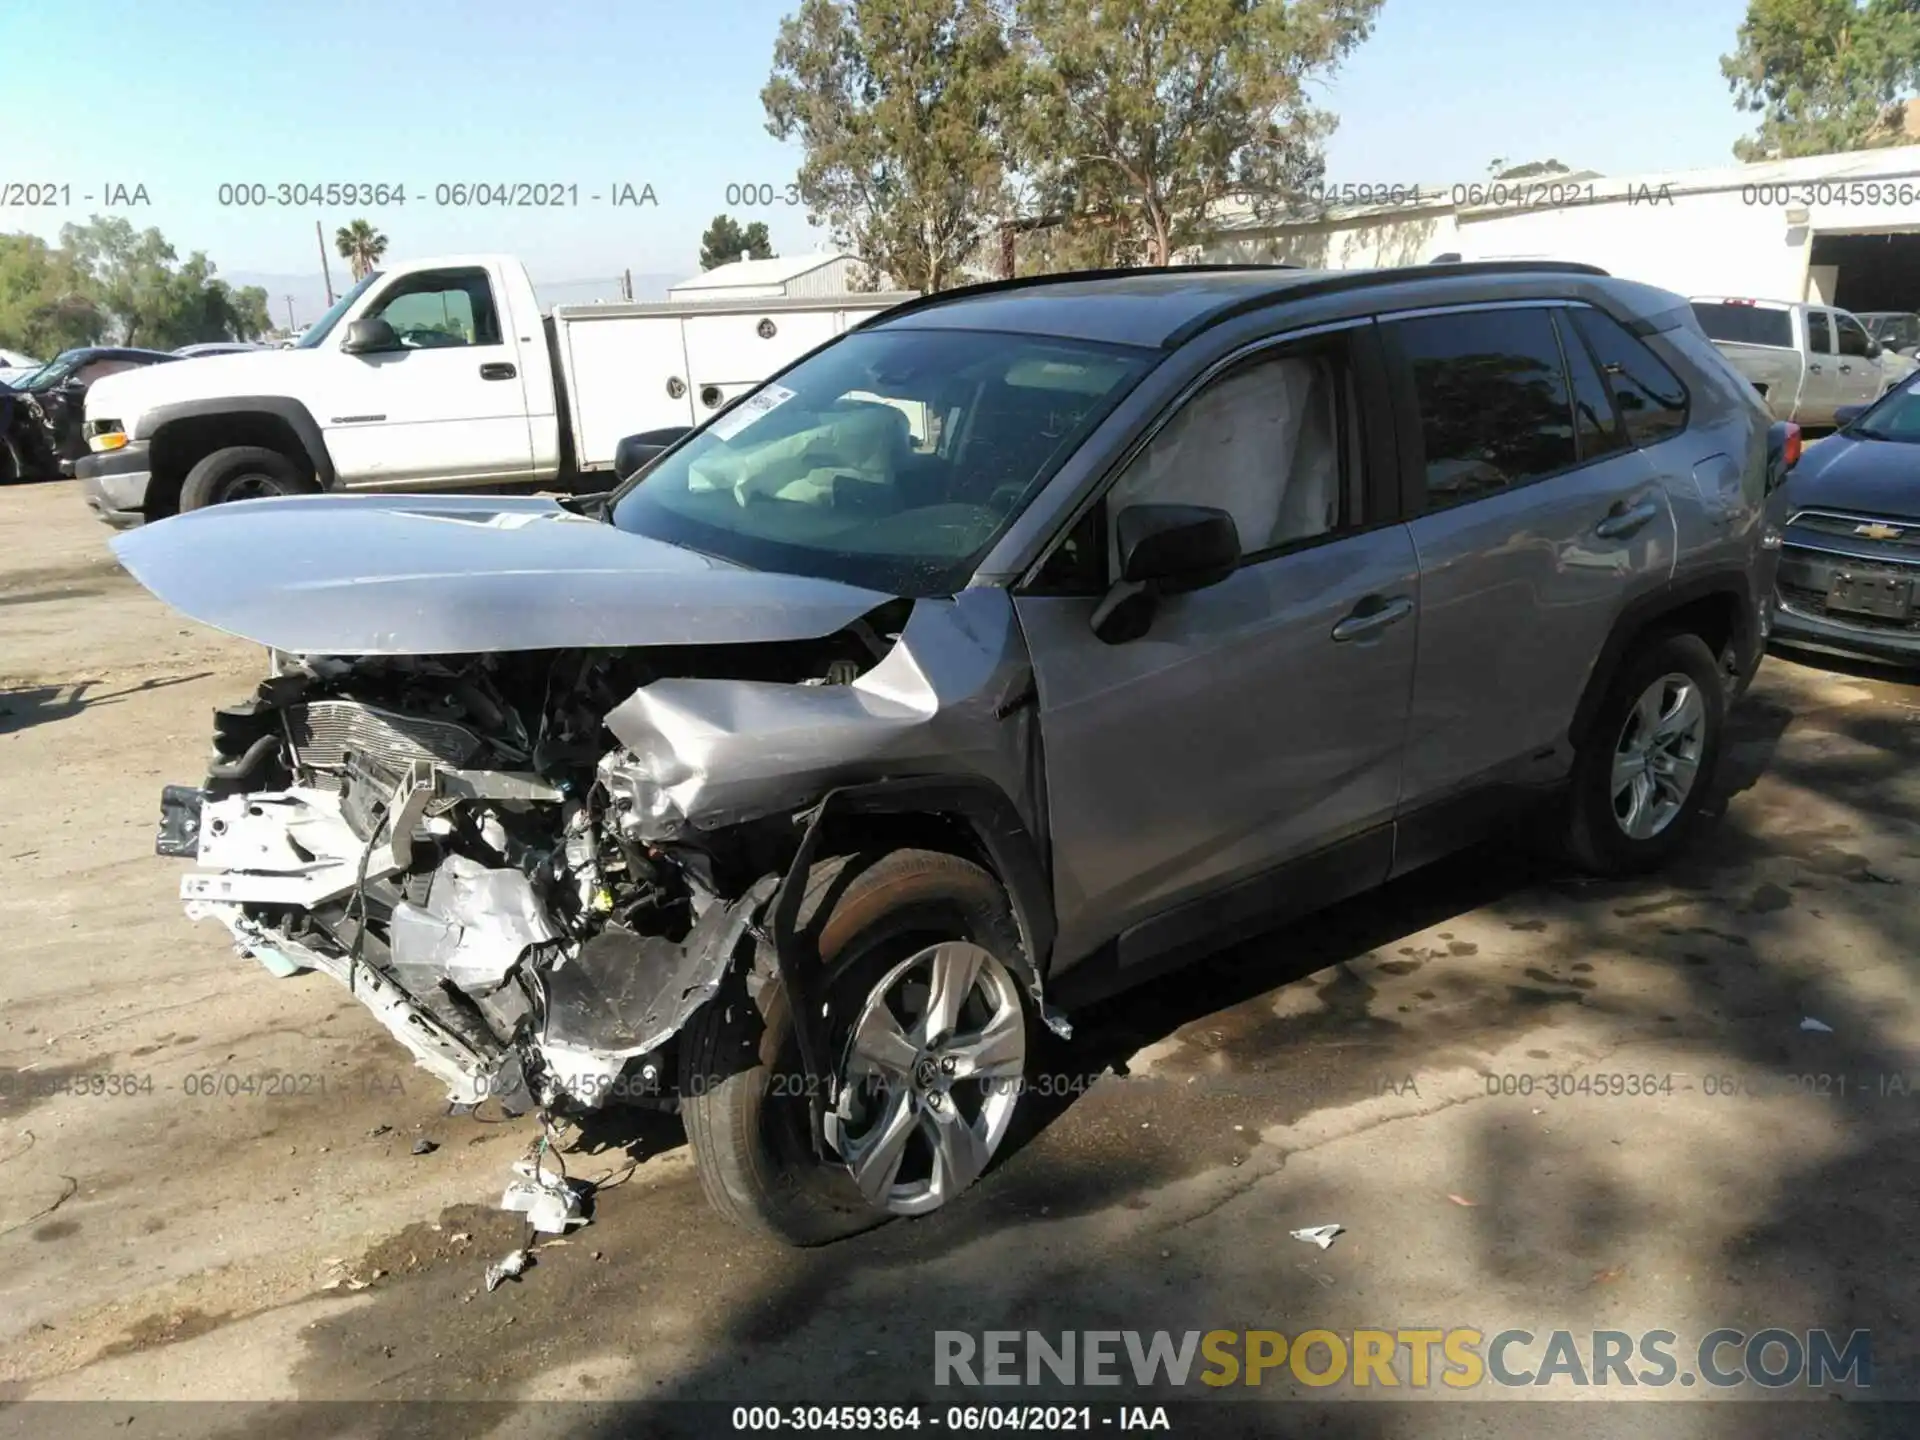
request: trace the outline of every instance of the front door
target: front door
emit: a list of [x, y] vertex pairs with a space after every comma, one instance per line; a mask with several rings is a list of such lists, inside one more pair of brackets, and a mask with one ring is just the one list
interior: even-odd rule
[[361, 318], [386, 320], [399, 338], [401, 350], [361, 355], [335, 354], [322, 424], [328, 448], [343, 486], [389, 487], [457, 481], [492, 484], [529, 480], [533, 474], [533, 452], [518, 351], [503, 331], [500, 308], [486, 270], [477, 266], [403, 274], [391, 283]]
[[1489, 781], [1539, 779], [1565, 763], [1557, 750], [1615, 619], [1629, 599], [1666, 581], [1675, 559], [1675, 523], [1660, 473], [1632, 444], [1595, 361], [1567, 307], [1497, 305], [1456, 309], [1382, 324], [1399, 398], [1412, 415], [1408, 513], [1420, 570], [1421, 622], [1406, 754], [1403, 811], [1463, 797]]
[[[1178, 933], [1197, 904], [1202, 924], [1225, 919], [1277, 864], [1361, 837], [1362, 869], [1352, 888], [1384, 878], [1414, 654], [1417, 567], [1407, 529], [1391, 521], [1370, 527], [1363, 507], [1364, 469], [1390, 463], [1383, 454], [1364, 455], [1354, 351], [1372, 343], [1370, 324], [1254, 357], [1188, 398], [1118, 476], [1099, 507], [1054, 558], [1080, 556], [1078, 577], [1057, 585], [1048, 565], [1035, 592], [1015, 597], [1037, 676], [1058, 918], [1057, 970], [1118, 935], [1121, 966], [1156, 958], [1151, 942], [1130, 946], [1127, 937], [1165, 922]], [[1214, 506], [1234, 516], [1244, 557], [1236, 572], [1215, 586], [1161, 601], [1143, 637], [1108, 645], [1089, 624], [1114, 563], [1112, 517], [1128, 505], [1153, 503]]]

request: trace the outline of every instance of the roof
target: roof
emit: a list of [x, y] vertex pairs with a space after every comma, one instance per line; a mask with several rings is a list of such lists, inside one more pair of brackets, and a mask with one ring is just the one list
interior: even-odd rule
[[1229, 203], [1215, 217], [1214, 228], [1220, 231], [1272, 229], [1329, 221], [1379, 218], [1411, 212], [1484, 216], [1507, 211], [1555, 209], [1554, 192], [1577, 191], [1577, 203], [1641, 200], [1730, 191], [1758, 185], [1796, 185], [1829, 181], [1853, 183], [1895, 179], [1920, 184], [1920, 144], [1698, 169], [1657, 171], [1621, 176], [1600, 176], [1590, 173], [1533, 176], [1507, 181], [1477, 179], [1456, 184], [1407, 185], [1405, 195], [1383, 204], [1306, 207], [1261, 219], [1247, 203]]
[[1514, 261], [1338, 271], [1271, 265], [1192, 266], [1040, 275], [948, 290], [905, 302], [865, 323], [861, 329], [914, 328], [997, 330], [1151, 348], [1173, 348], [1202, 328], [1284, 297], [1394, 283], [1411, 279], [1440, 280], [1460, 276], [1525, 273], [1604, 275], [1597, 267], [1561, 262]]
[[734, 262], [722, 265], [673, 286], [672, 291], [786, 284], [806, 274], [852, 257], [835, 252], [817, 252], [811, 254]]

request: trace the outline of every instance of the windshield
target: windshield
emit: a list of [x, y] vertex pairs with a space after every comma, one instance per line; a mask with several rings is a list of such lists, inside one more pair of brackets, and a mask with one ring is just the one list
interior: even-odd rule
[[811, 575], [905, 596], [950, 595], [965, 585], [978, 558], [1058, 466], [1158, 358], [1156, 352], [1020, 334], [887, 328], [851, 334], [734, 404], [662, 460], [616, 502], [611, 518], [619, 527], [753, 568]]
[[45, 389], [58, 383], [76, 368], [87, 351], [82, 348], [63, 352], [18, 382], [14, 388], [25, 391], [36, 391]]
[[1692, 308], [1707, 336], [1715, 341], [1791, 349], [1793, 344], [1790, 312], [1784, 308], [1746, 304], [1693, 302]]
[[1920, 444], [1920, 384], [1911, 383], [1889, 393], [1844, 428], [1843, 433], [1856, 438]]
[[320, 344], [346, 311], [383, 272], [373, 271], [366, 275], [333, 303], [301, 336], [293, 348], [314, 348]]

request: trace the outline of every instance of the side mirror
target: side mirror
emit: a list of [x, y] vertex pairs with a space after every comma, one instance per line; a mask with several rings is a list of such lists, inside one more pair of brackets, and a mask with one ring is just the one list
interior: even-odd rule
[[1159, 597], [1193, 592], [1220, 582], [1233, 573], [1241, 557], [1237, 527], [1229, 512], [1213, 507], [1145, 503], [1121, 509], [1114, 522], [1121, 574], [1095, 611], [1091, 622], [1097, 636], [1107, 643], [1121, 643], [1145, 635]]
[[1870, 338], [1866, 350], [1866, 357], [1870, 359], [1877, 359], [1883, 352], [1883, 348], [1879, 342]]
[[396, 332], [386, 320], [377, 318], [362, 318], [351, 322], [341, 348], [344, 354], [370, 354], [397, 351], [402, 348]]
[[1834, 421], [1836, 428], [1844, 428], [1849, 426], [1871, 407], [1863, 404], [1851, 404], [1837, 407], [1834, 413]]
[[624, 437], [617, 445], [613, 461], [613, 470], [618, 481], [623, 483], [643, 469], [688, 433], [691, 427], [680, 426], [663, 428]]

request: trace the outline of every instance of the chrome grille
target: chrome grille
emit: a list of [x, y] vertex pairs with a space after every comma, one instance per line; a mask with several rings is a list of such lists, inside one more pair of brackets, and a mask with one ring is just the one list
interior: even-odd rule
[[289, 731], [299, 764], [335, 777], [343, 784], [349, 754], [390, 774], [402, 773], [413, 761], [429, 761], [456, 767], [470, 763], [484, 749], [484, 741], [463, 726], [451, 722], [394, 712], [352, 701], [320, 699], [288, 710]]
[[[1920, 521], [1838, 512], [1808, 510], [1795, 513], [1788, 522], [1790, 532], [1798, 532], [1810, 539], [1842, 541], [1846, 553], [1883, 556], [1889, 560], [1910, 563], [1920, 560]], [[1861, 535], [1862, 528], [1879, 533]]]

